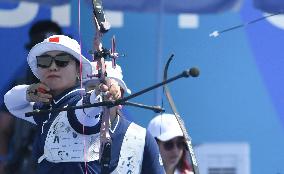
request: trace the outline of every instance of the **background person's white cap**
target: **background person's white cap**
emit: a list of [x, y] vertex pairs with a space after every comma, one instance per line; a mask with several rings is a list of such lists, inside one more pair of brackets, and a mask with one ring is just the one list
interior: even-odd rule
[[148, 131], [153, 135], [151, 136], [155, 137], [161, 141], [166, 141], [170, 140], [175, 137], [179, 136], [183, 136], [183, 134], [178, 122], [173, 114], [163, 113], [153, 118], [150, 122], [148, 126]]
[[[131, 90], [127, 88], [127, 87], [124, 81], [123, 80], [122, 70], [120, 66], [117, 63], [115, 68], [112, 67], [112, 61], [105, 61], [107, 76], [108, 77], [113, 79], [117, 81], [120, 87], [122, 87], [124, 91], [128, 93], [129, 94], [131, 94]], [[91, 62], [92, 67], [93, 71], [92, 70], [93, 74], [98, 74], [97, 66], [97, 62]], [[85, 84], [89, 83], [88, 82], [88, 80], [86, 80]], [[94, 78], [92, 79], [96, 79], [98, 78]]]
[[74, 56], [79, 62], [82, 61], [82, 79], [86, 79], [88, 74], [89, 76], [92, 72], [92, 69], [90, 61], [84, 57], [81, 53], [81, 48], [77, 41], [67, 36], [63, 35], [54, 35], [47, 38], [42, 42], [37, 44], [31, 49], [27, 58], [28, 63], [34, 75], [39, 79], [38, 70], [36, 56], [42, 55], [46, 52], [51, 51], [62, 51], [70, 54]]

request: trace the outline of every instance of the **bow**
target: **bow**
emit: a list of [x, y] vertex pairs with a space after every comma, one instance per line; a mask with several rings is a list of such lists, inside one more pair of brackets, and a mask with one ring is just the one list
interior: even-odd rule
[[[96, 25], [96, 34], [94, 40], [94, 47], [96, 51], [95, 50], [94, 57], [94, 61], [97, 61], [98, 77], [101, 83], [103, 83], [110, 87], [110, 85], [106, 78], [107, 72], [106, 74], [106, 70], [105, 59], [106, 53], [105, 49], [103, 49], [101, 41], [103, 34], [107, 32], [110, 28], [110, 25], [106, 20], [103, 9], [101, 0], [93, 0], [93, 8], [94, 18]], [[103, 106], [103, 112], [101, 120], [100, 137], [100, 154], [99, 158], [101, 163], [101, 173], [105, 174], [109, 174], [109, 169], [111, 157], [111, 150], [112, 142], [109, 131], [110, 123], [110, 110], [107, 106]], [[102, 100], [104, 101], [104, 96]], [[102, 96], [104, 95], [103, 93]]]
[[[189, 151], [190, 155], [190, 159], [192, 163], [193, 167], [193, 171], [195, 174], [199, 174], [199, 171], [196, 158], [192, 147], [191, 137], [189, 135], [187, 131], [184, 123], [181, 117], [178, 112], [169, 90], [168, 86], [165, 83], [164, 86], [163, 86], [165, 94], [168, 100], [171, 107], [173, 114], [174, 112], [175, 118], [176, 118], [183, 133], [184, 137], [186, 141], [186, 149]], [[168, 60], [166, 64], [164, 69], [164, 73], [163, 80], [166, 81], [167, 79], [168, 68], [170, 63], [173, 58], [174, 55], [172, 54]], [[197, 77], [199, 74], [199, 70], [196, 68], [191, 68], [189, 72], [192, 77]]]

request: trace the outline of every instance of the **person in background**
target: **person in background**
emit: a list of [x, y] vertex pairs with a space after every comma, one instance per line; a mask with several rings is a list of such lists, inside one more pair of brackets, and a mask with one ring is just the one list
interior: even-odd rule
[[4, 170], [6, 165], [9, 158], [9, 141], [11, 140], [10, 136], [11, 137], [13, 133], [13, 129], [10, 127], [13, 127], [13, 119], [10, 115], [9, 112], [5, 111], [2, 110], [0, 113], [0, 174], [5, 174]]
[[148, 126], [148, 130], [156, 140], [157, 144], [158, 144], [166, 174], [193, 174], [191, 167], [187, 159], [186, 154], [187, 156], [186, 150], [185, 139], [181, 129], [178, 122], [173, 114], [163, 113], [153, 118], [150, 122]]
[[[0, 174], [27, 174], [25, 173], [33, 174], [35, 169], [35, 165], [32, 161], [32, 144], [35, 134], [35, 127], [28, 122], [23, 122], [18, 119], [15, 119], [7, 109], [4, 103], [0, 106]], [[34, 23], [29, 30], [29, 42], [24, 46], [28, 52], [33, 46], [42, 41], [46, 38], [52, 35], [57, 34], [62, 34], [62, 30], [60, 26], [55, 22], [48, 20], [42, 20]], [[39, 82], [39, 81], [33, 74], [25, 61], [24, 65], [22, 69], [27, 72], [22, 72], [17, 75], [24, 76], [20, 78], [18, 76], [13, 79], [11, 84], [8, 84], [9, 88], [21, 84], [31, 84]]]

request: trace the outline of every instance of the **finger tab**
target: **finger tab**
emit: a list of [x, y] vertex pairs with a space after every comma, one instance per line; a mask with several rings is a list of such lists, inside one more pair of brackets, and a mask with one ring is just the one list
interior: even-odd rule
[[38, 92], [45, 93], [47, 92], [44, 88], [40, 87], [38, 87], [37, 90]]

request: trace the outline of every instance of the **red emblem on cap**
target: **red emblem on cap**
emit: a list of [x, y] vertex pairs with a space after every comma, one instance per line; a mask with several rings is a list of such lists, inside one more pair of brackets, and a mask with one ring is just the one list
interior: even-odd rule
[[49, 38], [49, 42], [54, 42], [58, 43], [59, 41], [59, 37], [51, 37], [53, 38]]

